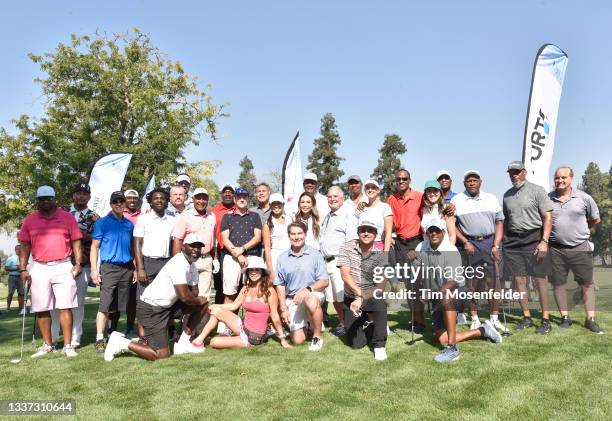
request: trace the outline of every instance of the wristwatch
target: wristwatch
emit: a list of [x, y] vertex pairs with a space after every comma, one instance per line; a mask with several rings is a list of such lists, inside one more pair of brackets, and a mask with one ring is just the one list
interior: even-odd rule
[[306, 289], [310, 292], [312, 293], [313, 291], [313, 289], [309, 286], [307, 286]]

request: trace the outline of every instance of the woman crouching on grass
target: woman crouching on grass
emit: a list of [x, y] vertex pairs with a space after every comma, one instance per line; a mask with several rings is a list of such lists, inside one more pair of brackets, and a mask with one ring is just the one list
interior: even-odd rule
[[[198, 347], [203, 344], [205, 340], [216, 327], [219, 322], [223, 322], [236, 336], [215, 336], [208, 341], [211, 347], [220, 349], [229, 348], [233, 349], [250, 347], [262, 344], [265, 340], [268, 320], [270, 316], [276, 332], [284, 332], [278, 312], [278, 300], [275, 289], [268, 281], [268, 269], [262, 258], [258, 256], [249, 256], [246, 271], [247, 277], [246, 284], [233, 303], [209, 306], [210, 318], [200, 335], [191, 342]], [[281, 345], [285, 348], [292, 348], [284, 335], [279, 337]], [[243, 320], [235, 313], [242, 306], [245, 314]]]

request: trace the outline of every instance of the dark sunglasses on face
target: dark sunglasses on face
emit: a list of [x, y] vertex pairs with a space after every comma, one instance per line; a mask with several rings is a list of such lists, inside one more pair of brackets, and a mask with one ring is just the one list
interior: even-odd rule
[[440, 176], [438, 179], [438, 181], [443, 180], [450, 180], [450, 177], [445, 175], [444, 176]]
[[111, 202], [111, 203], [115, 205], [118, 204], [126, 203], [124, 202], [126, 201], [121, 199], [117, 199]]
[[52, 196], [41, 196], [43, 197], [38, 197], [37, 199], [42, 202], [43, 201], [50, 201], [54, 200], [54, 197]]
[[404, 181], [408, 181], [411, 179], [407, 177], [396, 177], [396, 181], [400, 181], [398, 182]]

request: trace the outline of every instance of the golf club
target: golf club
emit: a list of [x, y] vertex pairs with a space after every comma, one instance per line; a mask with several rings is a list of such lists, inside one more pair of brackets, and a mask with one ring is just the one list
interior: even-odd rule
[[32, 332], [32, 345], [36, 345], [36, 339], [37, 321], [37, 313], [35, 313], [34, 316], [34, 322]]
[[[12, 358], [11, 363], [16, 364], [21, 362], [23, 357], [24, 333], [25, 335], [25, 319], [27, 311], [24, 311], [22, 316], [22, 325], [21, 338], [20, 353], [20, 357], [17, 359], [13, 359]], [[27, 301], [27, 297], [29, 290], [29, 283], [27, 283], [26, 285], [25, 298], [26, 303]], [[25, 310], [25, 304], [24, 306], [24, 310]]]

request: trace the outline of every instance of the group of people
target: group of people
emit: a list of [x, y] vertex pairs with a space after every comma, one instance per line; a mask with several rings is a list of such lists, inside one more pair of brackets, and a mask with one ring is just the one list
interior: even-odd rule
[[[81, 344], [85, 297], [88, 284], [101, 287], [94, 348], [108, 362], [120, 353], [128, 351], [152, 361], [170, 356], [175, 320], [181, 320], [181, 331], [173, 349], [173, 354], [200, 353], [206, 348], [238, 348], [258, 346], [274, 335], [286, 349], [310, 340], [309, 351], [322, 350], [324, 329], [354, 348], [371, 347], [376, 360], [386, 360], [387, 303], [382, 295], [388, 284], [397, 289], [397, 278], [376, 279], [381, 268], [399, 266], [479, 269], [480, 277], [453, 276], [454, 271], [432, 271], [406, 282], [410, 289], [444, 292], [459, 290], [501, 290], [502, 279], [512, 280], [518, 293], [524, 317], [516, 329], [523, 330], [534, 326], [528, 303], [528, 278], [532, 278], [539, 294], [543, 318], [535, 333], [546, 334], [552, 329], [546, 284], [550, 281], [562, 317], [560, 327], [571, 327], [565, 289], [569, 269], [582, 289], [587, 319], [584, 327], [596, 333], [603, 333], [595, 321], [592, 252], [589, 243], [590, 229], [601, 221], [593, 198], [572, 186], [573, 170], [562, 166], [555, 171], [555, 189], [548, 194], [543, 188], [526, 180], [526, 169], [521, 161], [512, 161], [507, 169], [512, 186], [504, 195], [502, 204], [494, 195], [480, 190], [483, 182], [479, 170], [468, 170], [463, 176], [464, 192], [454, 193], [450, 172], [443, 170], [425, 184], [423, 193], [411, 188], [411, 174], [404, 168], [395, 172], [396, 192], [384, 202], [380, 197], [381, 187], [375, 179], [363, 182], [357, 174], [347, 178], [348, 195], [338, 186], [332, 186], [324, 195], [319, 192], [317, 175], [309, 172], [303, 176], [304, 193], [289, 202], [263, 182], [256, 186], [254, 202], [246, 189], [228, 184], [221, 188], [221, 201], [209, 210], [209, 193], [202, 186], [192, 190], [188, 175], [180, 175], [170, 189], [155, 188], [145, 196], [151, 209], [141, 213], [139, 192], [131, 189], [111, 193], [109, 214], [97, 215], [86, 207], [91, 195], [88, 184], [78, 184], [73, 190], [73, 203], [65, 209], [57, 207], [54, 188], [42, 185], [37, 192], [37, 211], [26, 217], [19, 232], [19, 250], [5, 264], [13, 289], [18, 291], [21, 310], [28, 289], [44, 342], [32, 357], [41, 357], [54, 352], [61, 326], [64, 341], [63, 354], [73, 358]], [[480, 321], [475, 301], [463, 302], [446, 293], [430, 301], [434, 337], [445, 347], [435, 360], [442, 363], [459, 359], [458, 342], [481, 337], [500, 343], [507, 328], [499, 319], [500, 299], [491, 299], [489, 320]], [[411, 297], [411, 330], [419, 334], [425, 330], [425, 299]], [[466, 310], [472, 318], [469, 330], [457, 331], [457, 322]], [[327, 314], [328, 302], [335, 308], [338, 322], [332, 329]], [[126, 314], [126, 332], [118, 332], [117, 325], [121, 313]]]

